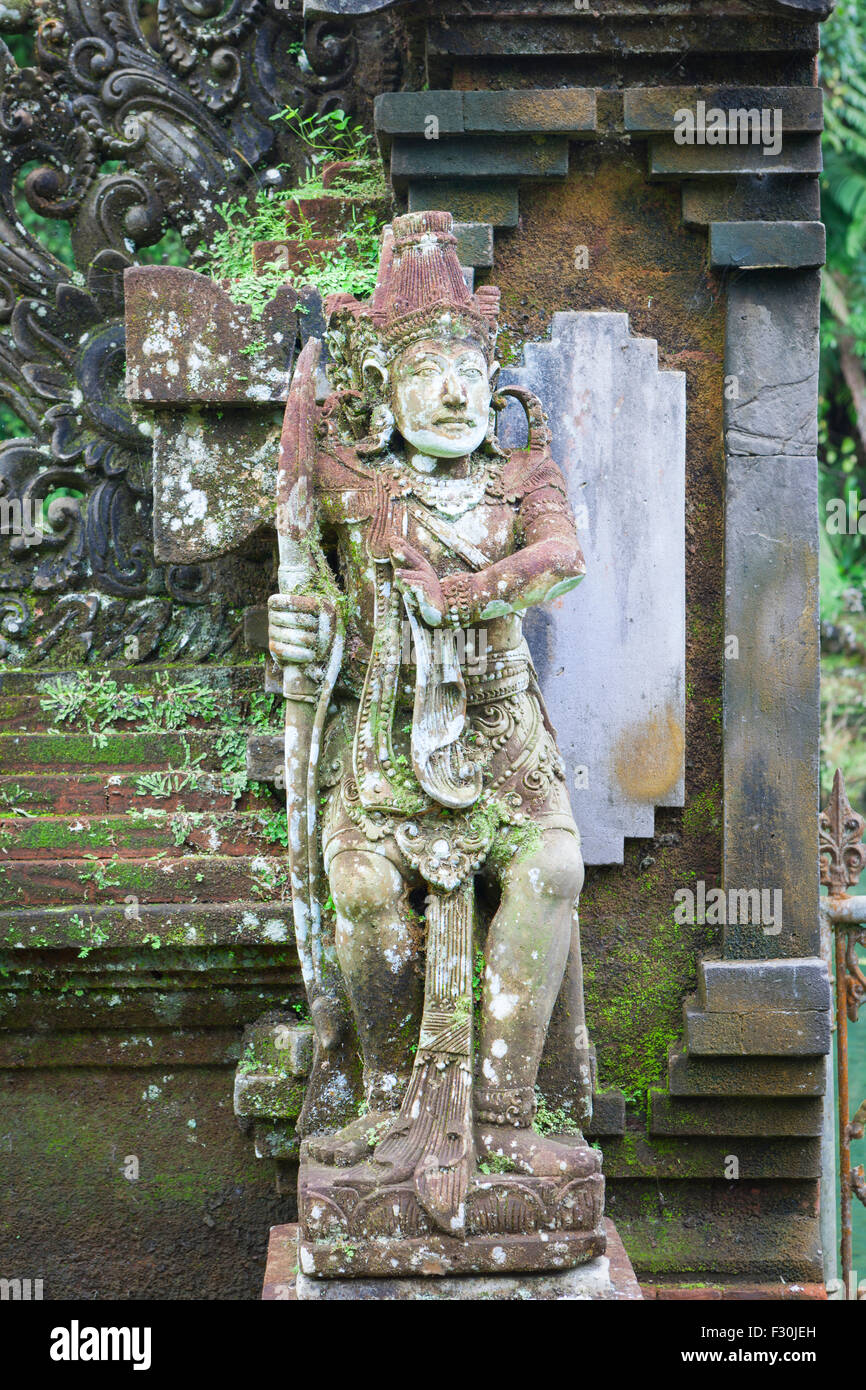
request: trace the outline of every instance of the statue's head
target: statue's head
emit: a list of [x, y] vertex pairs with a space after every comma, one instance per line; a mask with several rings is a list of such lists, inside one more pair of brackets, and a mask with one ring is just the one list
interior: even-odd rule
[[498, 365], [493, 358], [500, 291], [486, 285], [473, 295], [466, 285], [458, 260], [450, 213], [423, 212], [397, 218], [384, 232], [377, 287], [371, 299], [363, 304], [347, 296], [334, 297], [328, 304], [331, 315], [330, 341], [339, 383], [361, 394], [371, 409], [370, 443], [387, 444], [395, 428], [412, 449], [437, 459], [468, 456], [492, 437], [491, 399]]

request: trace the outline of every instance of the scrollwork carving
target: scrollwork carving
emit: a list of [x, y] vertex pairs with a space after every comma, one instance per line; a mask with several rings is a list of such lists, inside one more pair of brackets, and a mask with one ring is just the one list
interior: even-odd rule
[[271, 118], [288, 105], [308, 115], [338, 107], [370, 120], [373, 92], [397, 85], [401, 62], [388, 20], [380, 16], [311, 22], [305, 38], [300, 0], [281, 10], [262, 0], [159, 0], [155, 14], [140, 10], [137, 0], [48, 0], [38, 16], [34, 66], [7, 70], [0, 93], [0, 396], [21, 423], [7, 423], [0, 456], [3, 497], [39, 507], [46, 522], [37, 540], [9, 534], [0, 538], [0, 588], [9, 596], [0, 615], [0, 659], [18, 664], [67, 658], [144, 660], [176, 654], [198, 661], [230, 651], [241, 642], [238, 603], [254, 601], [245, 562], [188, 568], [156, 565], [151, 542], [150, 441], [125, 400], [122, 272], [171, 228], [194, 257], [221, 225], [219, 205], [252, 194], [277, 165], [299, 174], [304, 158], [290, 127]]

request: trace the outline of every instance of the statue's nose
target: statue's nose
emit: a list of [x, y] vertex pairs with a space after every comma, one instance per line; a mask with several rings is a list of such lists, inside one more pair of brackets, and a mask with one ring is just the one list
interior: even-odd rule
[[458, 377], [455, 373], [449, 373], [447, 376], [443, 385], [443, 398], [445, 402], [449, 404], [464, 403], [467, 398], [465, 387]]

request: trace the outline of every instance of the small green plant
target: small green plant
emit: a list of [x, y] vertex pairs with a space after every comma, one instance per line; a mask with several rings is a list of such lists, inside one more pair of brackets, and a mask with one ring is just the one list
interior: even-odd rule
[[288, 847], [288, 822], [285, 810], [281, 808], [270, 812], [266, 811], [261, 813], [258, 819], [261, 827], [262, 838], [271, 843], [277, 843]]
[[537, 1087], [535, 1091], [536, 1107], [536, 1112], [532, 1127], [541, 1135], [558, 1134], [581, 1134], [580, 1128], [563, 1107], [553, 1108], [549, 1107], [545, 1098]]
[[478, 1171], [484, 1174], [492, 1174], [513, 1173], [519, 1171], [518, 1166], [507, 1155], [489, 1154], [486, 1159], [478, 1163]]

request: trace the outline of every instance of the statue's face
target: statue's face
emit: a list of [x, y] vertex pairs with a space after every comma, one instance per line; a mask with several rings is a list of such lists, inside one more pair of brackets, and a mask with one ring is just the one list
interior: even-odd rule
[[487, 362], [480, 348], [468, 339], [432, 338], [415, 344], [399, 357], [392, 370], [391, 404], [398, 430], [411, 447], [430, 457], [452, 458], [466, 456], [479, 447], [487, 432], [491, 393]]

